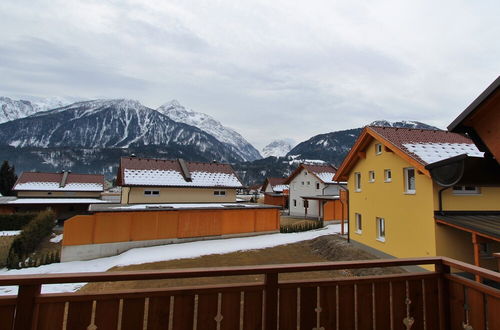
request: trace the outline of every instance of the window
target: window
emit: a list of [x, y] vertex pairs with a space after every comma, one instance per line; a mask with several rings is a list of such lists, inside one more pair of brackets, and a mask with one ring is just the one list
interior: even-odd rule
[[144, 193], [144, 195], [150, 197], [154, 196], [158, 196], [160, 195], [160, 191], [158, 190], [145, 190]]
[[369, 171], [369, 182], [375, 182], [375, 171], [371, 170], [373, 171]]
[[304, 175], [307, 175], [309, 173], [306, 171], [304, 171]]
[[320, 184], [318, 183], [316, 183], [316, 189], [320, 189]]
[[405, 187], [405, 193], [410, 194], [415, 194], [416, 192], [416, 186], [415, 179], [416, 181], [415, 174], [415, 169], [413, 168], [406, 168], [404, 169]]
[[293, 206], [296, 207], [297, 205], [297, 201], [295, 198], [293, 201]]
[[453, 186], [453, 194], [456, 195], [475, 195], [480, 194], [480, 192], [479, 187], [475, 186]]
[[310, 181], [307, 181], [307, 185], [310, 185]]
[[491, 244], [489, 243], [483, 242], [485, 243], [479, 243], [479, 254], [481, 258], [487, 259], [494, 258], [492, 255], [493, 252]]
[[375, 151], [376, 155], [380, 155], [382, 152], [382, 144], [375, 144]]
[[376, 231], [377, 229], [376, 235], [377, 235], [376, 239], [383, 242], [385, 241], [385, 235], [386, 237], [385, 228], [385, 220], [386, 219], [377, 217], [376, 220]]
[[304, 181], [302, 181], [301, 184], [304, 185]]
[[355, 191], [357, 192], [361, 191], [361, 173], [357, 172], [355, 174]]
[[355, 227], [356, 225], [355, 231], [356, 233], [361, 234], [362, 232], [362, 218], [361, 214], [357, 213], [355, 213]]
[[226, 191], [222, 190], [216, 190], [215, 192], [214, 190], [214, 195], [217, 196], [224, 196], [226, 195]]
[[387, 182], [391, 182], [392, 180], [392, 174], [390, 169], [385, 169], [384, 172], [384, 181]]

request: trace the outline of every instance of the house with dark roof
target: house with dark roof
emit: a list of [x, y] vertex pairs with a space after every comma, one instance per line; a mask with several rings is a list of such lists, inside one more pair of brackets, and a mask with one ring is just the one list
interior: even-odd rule
[[289, 185], [285, 184], [286, 178], [278, 178], [270, 177], [265, 179], [263, 186], [262, 184], [262, 189], [264, 193], [264, 204], [280, 206], [283, 210], [288, 208], [288, 199]]
[[347, 216], [345, 204], [341, 199], [341, 194], [340, 187], [342, 183], [332, 180], [337, 170], [334, 166], [330, 165], [304, 164], [300, 164], [298, 168], [288, 177], [284, 184], [289, 184], [289, 214], [292, 216], [319, 219], [326, 221], [335, 220], [342, 220]]
[[[474, 161], [481, 161], [484, 157], [484, 152], [478, 149], [472, 140], [465, 136], [447, 131], [368, 126], [364, 128], [357, 140], [336, 173], [334, 179], [340, 181], [348, 181], [349, 199], [349, 229], [351, 240], [368, 249], [381, 255], [401, 258], [419, 256], [446, 256], [494, 269], [495, 264], [491, 257], [491, 248], [497, 248], [495, 244], [486, 244], [479, 247], [483, 250], [477, 252], [476, 258], [469, 233], [458, 231], [440, 224], [439, 215], [443, 210], [450, 212], [471, 211], [492, 212], [498, 210], [500, 203], [500, 188], [487, 184], [483, 181], [464, 178], [452, 179], [457, 174], [449, 170], [440, 172], [442, 181], [450, 180], [448, 187], [443, 187], [432, 173], [432, 165], [447, 162], [458, 157], [466, 157]], [[483, 234], [486, 238], [498, 224], [485, 224]], [[499, 175], [494, 172], [490, 176]]]
[[117, 178], [117, 184], [122, 187], [121, 196], [121, 204], [184, 203], [221, 203], [236, 202], [236, 196], [237, 190], [243, 188], [242, 184], [230, 164], [194, 162], [188, 162], [181, 159], [173, 160], [151, 159], [132, 157], [123, 157], [120, 161]]

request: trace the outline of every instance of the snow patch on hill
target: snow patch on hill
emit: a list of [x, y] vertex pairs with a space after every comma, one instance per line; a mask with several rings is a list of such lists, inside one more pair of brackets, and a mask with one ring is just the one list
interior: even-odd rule
[[261, 153], [264, 158], [270, 157], [271, 156], [278, 157], [282, 157], [286, 155], [293, 147], [295, 144], [294, 140], [290, 139], [281, 139], [279, 140], [275, 140], [273, 141], [263, 148]]

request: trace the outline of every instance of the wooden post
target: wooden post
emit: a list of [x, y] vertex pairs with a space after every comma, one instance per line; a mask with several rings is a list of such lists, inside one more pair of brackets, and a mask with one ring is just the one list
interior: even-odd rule
[[34, 329], [36, 321], [34, 315], [35, 317], [35, 309], [36, 305], [35, 301], [36, 297], [41, 293], [41, 287], [40, 283], [35, 285], [20, 285], [17, 298], [15, 318], [14, 325], [14, 330], [23, 330]]
[[278, 273], [266, 273], [265, 276], [265, 329], [268, 330], [277, 329], [277, 325], [278, 295]]
[[[478, 240], [477, 235], [476, 233], [472, 233], [472, 240], [474, 252], [474, 265], [478, 267], [480, 267], [479, 250], [479, 244]], [[475, 280], [478, 282], [481, 282], [481, 278], [480, 276], [476, 274], [475, 276]]]
[[322, 203], [324, 203], [320, 200], [318, 200], [318, 221], [322, 220], [321, 219], [321, 213]]
[[450, 274], [450, 267], [441, 263], [437, 263], [435, 267], [435, 271], [440, 274], [438, 282], [438, 299], [439, 321], [439, 330], [445, 330], [449, 329], [450, 319], [450, 310], [449, 289], [449, 285], [448, 280], [443, 276], [446, 274]]
[[498, 253], [493, 253], [493, 255], [496, 259], [498, 264], [497, 268], [497, 272], [500, 272], [500, 252]]

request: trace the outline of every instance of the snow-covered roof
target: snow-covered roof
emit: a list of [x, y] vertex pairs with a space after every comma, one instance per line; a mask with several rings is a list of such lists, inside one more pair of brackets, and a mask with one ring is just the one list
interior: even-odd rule
[[122, 158], [118, 176], [118, 181], [121, 186], [154, 186], [177, 187], [210, 187], [233, 188], [242, 188], [242, 184], [229, 164], [190, 162], [185, 162], [181, 160], [165, 160], [132, 158]]
[[81, 174], [65, 172], [57, 173], [31, 172], [23, 172], [15, 184], [13, 189], [16, 191], [65, 191], [102, 192], [104, 189], [104, 175], [85, 174]]
[[142, 204], [124, 205], [120, 204], [98, 205], [91, 205], [89, 211], [129, 211], [146, 210], [150, 211], [159, 210], [192, 209], [244, 209], [251, 208], [249, 209], [275, 208], [279, 208], [279, 207], [261, 204], [228, 203], [162, 203], [158, 204]]
[[336, 183], [333, 179], [335, 172], [313, 172], [319, 179], [325, 183], [327, 183], [331, 184]]
[[483, 157], [484, 153], [479, 151], [474, 144], [460, 143], [417, 143], [415, 144], [403, 144], [404, 147], [410, 152], [416, 155], [425, 162], [429, 164], [446, 159], [463, 154], [474, 157]]
[[110, 202], [98, 199], [86, 198], [18, 198], [16, 199], [5, 202], [5, 204], [12, 204], [16, 205], [25, 204], [97, 204], [108, 203]]
[[280, 184], [280, 185], [273, 186], [272, 188], [274, 192], [284, 192], [282, 191], [287, 190], [289, 189], [289, 185]]
[[333, 182], [333, 178], [337, 169], [333, 165], [304, 164], [301, 164], [290, 176], [285, 183], [290, 183], [301, 171], [306, 170], [316, 176], [322, 183], [327, 184], [334, 184], [338, 182], [334, 181]]

